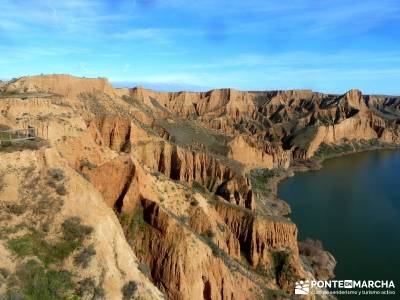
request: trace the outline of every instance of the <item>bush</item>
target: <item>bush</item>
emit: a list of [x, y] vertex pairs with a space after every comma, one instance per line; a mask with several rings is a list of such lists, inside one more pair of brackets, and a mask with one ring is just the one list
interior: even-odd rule
[[188, 216], [184, 215], [180, 215], [178, 218], [178, 220], [182, 223], [187, 223], [188, 219], [189, 220]]
[[138, 268], [146, 277], [150, 277], [151, 275], [151, 271], [149, 267], [146, 263], [139, 262], [138, 267]]
[[92, 227], [86, 226], [81, 224], [81, 219], [78, 217], [71, 217], [67, 219], [62, 223], [62, 229], [64, 237], [64, 239], [68, 241], [73, 240], [79, 240], [81, 241], [94, 230], [93, 229]]
[[0, 268], [0, 275], [4, 278], [8, 278], [10, 274], [10, 271], [8, 269], [4, 268]]
[[104, 299], [105, 295], [105, 293], [104, 289], [100, 286], [96, 286], [94, 290], [94, 293], [92, 298], [93, 300], [100, 299]]
[[93, 244], [91, 244], [86, 248], [84, 249], [74, 257], [74, 265], [76, 266], [80, 266], [84, 268], [86, 268], [88, 267], [92, 257], [93, 256], [96, 254]]
[[2, 142], [0, 146], [0, 152], [10, 153], [13, 152], [27, 150], [37, 150], [43, 147], [45, 147], [49, 146], [49, 145], [48, 141], [40, 139], [41, 138], [36, 138], [33, 140], [27, 140], [15, 142], [8, 142], [2, 141]]
[[196, 181], [195, 180], [192, 184], [192, 188], [193, 190], [202, 194], [203, 194], [207, 193], [207, 189], [200, 183]]
[[124, 285], [122, 289], [123, 299], [123, 300], [127, 300], [132, 299], [133, 295], [136, 293], [138, 286], [136, 282], [134, 281], [130, 281]]
[[122, 145], [121, 150], [121, 152], [128, 153], [130, 153], [132, 148], [132, 145], [130, 140], [128, 140]]
[[94, 292], [96, 285], [94, 280], [92, 279], [94, 278], [84, 278], [78, 282], [78, 286], [75, 291], [77, 295], [81, 297], [86, 296], [90, 296], [94, 294]]
[[211, 230], [213, 229], [208, 229], [206, 232], [206, 236], [210, 238], [211, 238], [215, 237], [215, 233]]
[[306, 256], [315, 256], [319, 254], [322, 250], [323, 249], [322, 242], [318, 240], [315, 240], [308, 238], [303, 242], [300, 242], [299, 245], [299, 249], [300, 253]]
[[305, 256], [306, 260], [310, 265], [314, 272], [315, 277], [318, 279], [325, 279], [333, 277], [333, 269], [335, 264], [334, 262], [330, 263], [330, 257], [328, 253], [323, 249], [322, 243], [318, 240], [313, 240], [308, 238], [303, 242], [299, 242], [299, 250], [301, 255]]
[[19, 215], [23, 214], [26, 210], [26, 205], [14, 204], [8, 204], [7, 207], [8, 212], [13, 213], [11, 214]]
[[50, 169], [49, 172], [50, 176], [57, 181], [60, 181], [64, 179], [65, 178], [65, 174], [63, 170], [58, 168], [52, 168], [54, 169]]
[[278, 277], [282, 272], [285, 266], [287, 265], [288, 257], [289, 256], [287, 252], [283, 251], [274, 251], [271, 253], [273, 264], [274, 272], [276, 277]]
[[85, 167], [86, 167], [90, 170], [94, 169], [98, 166], [96, 164], [92, 163], [87, 159], [84, 159], [80, 161], [80, 164], [82, 168]]
[[198, 200], [194, 199], [190, 202], [190, 205], [195, 206], [197, 206], [199, 204]]
[[0, 174], [0, 192], [4, 189], [6, 185], [4, 179], [3, 174]]
[[52, 187], [54, 189], [58, 188], [57, 187], [57, 181], [52, 178], [50, 178], [47, 182], [48, 186]]
[[61, 185], [57, 185], [56, 190], [57, 194], [61, 196], [64, 196], [68, 194], [68, 193], [64, 185], [65, 184], [59, 184]]
[[43, 193], [40, 198], [35, 204], [35, 205], [31, 207], [32, 211], [36, 214], [47, 214], [51, 213], [53, 214], [58, 212], [61, 208], [64, 202], [63, 201], [60, 197], [52, 197], [46, 193]]

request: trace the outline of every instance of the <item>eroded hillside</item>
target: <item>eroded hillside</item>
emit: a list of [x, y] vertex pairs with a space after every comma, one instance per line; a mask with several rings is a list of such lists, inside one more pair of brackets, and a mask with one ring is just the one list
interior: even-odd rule
[[[0, 150], [0, 214], [1, 229], [0, 250], [3, 258], [0, 262], [0, 293], [9, 297], [26, 295], [29, 299], [41, 299], [39, 293], [58, 299], [67, 299], [73, 295], [85, 299], [291, 299], [295, 280], [307, 278], [330, 278], [335, 260], [325, 251], [303, 251], [306, 247], [297, 241], [297, 227], [288, 217], [291, 208], [276, 196], [276, 183], [293, 170], [315, 167], [319, 161], [329, 156], [382, 147], [394, 147], [400, 144], [400, 114], [399, 97], [363, 96], [360, 91], [353, 90], [343, 95], [330, 95], [305, 91], [244, 92], [228, 89], [197, 93], [161, 93], [143, 89], [113, 89], [106, 79], [86, 79], [63, 75], [22, 77], [2, 84], [0, 95], [0, 130], [35, 128], [36, 139], [15, 143], [2, 142]], [[55, 289], [45, 285], [50, 281]]]

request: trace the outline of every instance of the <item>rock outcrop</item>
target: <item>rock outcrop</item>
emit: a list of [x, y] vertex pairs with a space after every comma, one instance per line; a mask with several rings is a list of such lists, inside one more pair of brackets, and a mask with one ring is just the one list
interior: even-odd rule
[[[400, 100], [396, 97], [365, 96], [356, 89], [342, 95], [328, 95], [307, 90], [252, 92], [224, 89], [198, 93], [191, 92], [165, 93], [138, 88], [130, 89], [113, 89], [106, 79], [85, 79], [64, 75], [47, 75], [22, 78], [0, 84], [0, 128], [24, 129], [31, 125], [36, 131], [36, 139], [18, 143], [3, 143], [0, 149], [0, 222], [3, 228], [0, 232], [0, 253], [4, 258], [0, 266], [10, 270], [18, 280], [0, 285], [0, 294], [8, 296], [13, 289], [23, 294], [28, 292], [20, 271], [28, 260], [36, 261], [38, 269], [47, 274], [67, 271], [71, 273], [66, 282], [65, 297], [76, 295], [88, 298], [100, 296], [112, 299], [139, 297], [146, 299], [221, 299], [292, 298], [294, 281], [315, 276], [307, 270], [299, 254], [296, 225], [286, 216], [291, 209], [276, 196], [276, 181], [290, 168], [299, 164], [314, 164], [325, 157], [370, 148], [400, 145]], [[74, 236], [72, 246], [66, 238], [69, 226], [74, 226], [87, 234]], [[58, 254], [56, 258], [41, 248], [44, 244]], [[332, 276], [332, 263], [322, 276]], [[25, 252], [19, 252], [18, 243], [24, 243]], [[67, 244], [69, 250], [56, 251]]]

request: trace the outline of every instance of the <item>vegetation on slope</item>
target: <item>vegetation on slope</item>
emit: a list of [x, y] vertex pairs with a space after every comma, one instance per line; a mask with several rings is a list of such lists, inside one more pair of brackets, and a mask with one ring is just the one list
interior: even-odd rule
[[[88, 292], [89, 287], [83, 285], [88, 283], [77, 282], [76, 277], [72, 272], [63, 268], [64, 262], [74, 254], [74, 264], [81, 268], [87, 267], [91, 257], [96, 254], [93, 248], [84, 246], [93, 229], [83, 224], [79, 217], [70, 217], [64, 220], [59, 227], [55, 227], [54, 218], [56, 213], [61, 209], [66, 193], [58, 191], [64, 190], [67, 179], [62, 169], [50, 169], [47, 176], [43, 177], [36, 176], [33, 168], [25, 168], [24, 183], [18, 188], [20, 203], [15, 203], [3, 205], [0, 210], [1, 239], [5, 240], [5, 244], [15, 256], [16, 271], [4, 270], [3, 283], [6, 287], [6, 299], [30, 299], [34, 300], [67, 299], [77, 299]], [[101, 289], [95, 286], [93, 290], [95, 295], [102, 295]]]

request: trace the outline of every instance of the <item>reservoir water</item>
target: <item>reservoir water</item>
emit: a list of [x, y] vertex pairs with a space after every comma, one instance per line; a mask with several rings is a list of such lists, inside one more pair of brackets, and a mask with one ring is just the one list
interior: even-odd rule
[[292, 209], [291, 219], [299, 226], [299, 239], [303, 240], [308, 237], [321, 240], [325, 248], [333, 254], [337, 261], [335, 272], [337, 279], [367, 280], [371, 279], [380, 280], [394, 280], [396, 285], [396, 293], [399, 293], [400, 281], [400, 150], [381, 150], [362, 153], [331, 159], [324, 162], [321, 170], [301, 173], [297, 173], [294, 177], [289, 178], [282, 182], [279, 188], [279, 196], [290, 204]]

